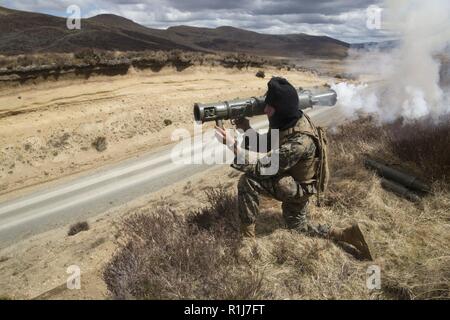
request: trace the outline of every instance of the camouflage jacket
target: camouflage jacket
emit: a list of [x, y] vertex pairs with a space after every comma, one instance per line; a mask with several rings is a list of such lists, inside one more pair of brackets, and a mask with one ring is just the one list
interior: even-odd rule
[[[294, 133], [286, 137], [286, 139], [283, 144], [272, 150], [270, 146], [270, 130], [266, 137], [261, 137], [262, 135], [257, 134], [258, 141], [268, 141], [268, 150], [270, 150], [265, 156], [253, 163], [250, 162], [250, 151], [257, 152], [264, 151], [259, 145], [255, 148], [251, 149], [245, 139], [240, 152], [233, 161], [232, 167], [249, 175], [255, 178], [262, 179], [267, 179], [282, 175], [287, 171], [297, 164], [300, 160], [304, 160], [314, 158], [316, 153], [316, 146], [312, 138], [306, 134], [298, 133]], [[275, 168], [275, 170], [267, 170], [270, 168]], [[273, 163], [275, 160], [277, 163]]]

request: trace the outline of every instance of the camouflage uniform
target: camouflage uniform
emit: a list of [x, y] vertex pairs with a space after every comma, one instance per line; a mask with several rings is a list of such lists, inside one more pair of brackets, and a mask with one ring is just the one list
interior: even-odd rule
[[282, 202], [282, 209], [284, 218], [288, 227], [313, 236], [326, 237], [328, 230], [328, 226], [322, 225], [315, 226], [308, 223], [307, 219], [309, 198], [316, 193], [316, 189], [313, 184], [301, 184], [296, 182], [293, 177], [286, 172], [300, 161], [315, 157], [317, 147], [313, 139], [308, 135], [296, 132], [286, 137], [286, 140], [276, 149], [269, 152], [267, 157], [271, 157], [275, 152], [279, 160], [279, 169], [277, 173], [273, 175], [266, 175], [262, 174], [265, 167], [270, 167], [271, 162], [266, 158], [264, 161], [260, 160], [253, 164], [249, 163], [248, 145], [244, 145], [241, 156], [246, 160], [238, 162], [243, 164], [237, 164], [237, 159], [231, 166], [245, 173], [240, 179], [238, 185], [238, 201], [240, 218], [243, 224], [254, 224], [259, 213], [259, 199], [260, 195], [266, 195]]

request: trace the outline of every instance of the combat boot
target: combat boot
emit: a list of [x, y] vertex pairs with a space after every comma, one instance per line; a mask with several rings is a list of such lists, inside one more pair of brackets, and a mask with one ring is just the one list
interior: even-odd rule
[[329, 231], [328, 236], [330, 239], [347, 243], [354, 246], [360, 253], [363, 258], [369, 260], [373, 260], [373, 251], [369, 242], [365, 238], [363, 233], [361, 229], [357, 223], [356, 223], [351, 226], [346, 228], [336, 228], [332, 227]]
[[255, 223], [251, 224], [241, 224], [241, 233], [242, 237], [247, 238], [255, 238]]

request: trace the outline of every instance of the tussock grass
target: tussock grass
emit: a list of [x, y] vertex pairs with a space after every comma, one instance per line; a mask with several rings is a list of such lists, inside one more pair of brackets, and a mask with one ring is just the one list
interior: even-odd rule
[[[263, 198], [261, 213], [257, 223], [257, 241], [242, 241], [239, 237], [235, 194], [219, 189], [209, 191], [207, 205], [199, 211], [178, 213], [164, 206], [135, 214], [124, 221], [118, 251], [105, 268], [104, 279], [113, 298], [156, 299], [221, 299], [228, 298], [235, 299], [449, 299], [450, 283], [450, 197], [445, 166], [448, 158], [441, 155], [448, 145], [448, 123], [430, 127], [423, 122], [415, 126], [395, 124], [380, 127], [370, 117], [341, 126], [329, 137], [332, 177], [324, 206], [318, 207], [311, 205], [310, 217], [313, 221], [341, 226], [357, 220], [366, 230], [375, 247], [375, 262], [361, 262], [329, 240], [311, 238], [284, 228], [279, 203]], [[378, 176], [365, 169], [362, 161], [365, 156], [381, 158], [387, 162], [397, 164], [419, 175], [433, 185], [433, 194], [423, 198], [419, 203], [412, 203], [382, 189]], [[374, 264], [381, 267], [381, 290], [369, 290], [366, 286], [368, 267]], [[426, 148], [437, 153], [420, 156], [412, 152]], [[432, 166], [433, 175], [427, 171]], [[403, 134], [409, 130], [417, 131]]]

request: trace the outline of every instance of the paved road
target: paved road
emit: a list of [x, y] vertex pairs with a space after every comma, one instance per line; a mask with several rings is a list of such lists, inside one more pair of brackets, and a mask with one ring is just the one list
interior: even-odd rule
[[[0, 204], [0, 248], [33, 235], [94, 216], [104, 212], [111, 208], [124, 204], [143, 195], [157, 191], [162, 188], [212, 168], [218, 165], [196, 164], [191, 164], [179, 162], [173, 163], [174, 148], [175, 144], [164, 147], [158, 150], [141, 156], [97, 171], [44, 189]], [[327, 125], [331, 119], [339, 121], [333, 108], [317, 108], [307, 112], [320, 124]], [[203, 150], [209, 153], [213, 151], [218, 152], [222, 146], [217, 142], [206, 144]], [[183, 160], [202, 149], [190, 146]], [[253, 124], [254, 129], [262, 129], [267, 126], [267, 121], [260, 121]], [[212, 131], [206, 141], [214, 141]]]

